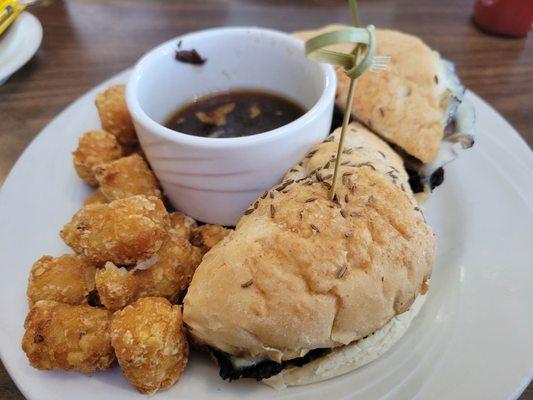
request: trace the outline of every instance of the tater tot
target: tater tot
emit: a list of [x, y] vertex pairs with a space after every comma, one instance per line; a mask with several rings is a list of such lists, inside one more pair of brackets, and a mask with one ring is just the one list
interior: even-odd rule
[[161, 200], [154, 196], [148, 197], [139, 195], [113, 201], [108, 204], [95, 204], [86, 206], [76, 213], [70, 222], [66, 224], [60, 234], [63, 239], [76, 253], [84, 255], [98, 265], [104, 265], [108, 260], [118, 265], [132, 265], [147, 259], [156, 253], [167, 238], [170, 225], [169, 217]]
[[100, 190], [109, 201], [129, 197], [135, 195], [141, 195], [162, 197], [156, 177], [142, 157], [136, 154], [107, 163], [98, 165], [94, 169], [95, 176], [100, 186]]
[[177, 234], [181, 237], [187, 240], [191, 240], [190, 239], [193, 229], [197, 227], [196, 221], [191, 217], [183, 213], [177, 211], [170, 213], [171, 230]]
[[136, 268], [133, 272], [136, 278], [138, 288], [137, 297], [146, 297], [151, 296], [164, 297], [173, 302], [177, 300], [179, 295], [183, 293], [190, 283], [193, 275], [196, 269], [201, 262], [202, 256], [201, 250], [193, 246], [186, 240], [177, 236], [172, 235], [170, 237], [157, 254], [158, 261], [153, 265], [145, 269]]
[[111, 263], [107, 263], [105, 268], [98, 270], [96, 274], [96, 285], [101, 303], [110, 310], [120, 309], [142, 297], [164, 297], [172, 302], [176, 301], [189, 285], [195, 270], [201, 261], [202, 255], [200, 249], [193, 246], [185, 239], [172, 232], [170, 237], [163, 245], [157, 254], [151, 258], [138, 265], [134, 269], [128, 270], [118, 267]]
[[89, 293], [95, 289], [95, 276], [96, 270], [95, 266], [82, 256], [78, 255], [64, 255], [56, 258], [49, 256], [43, 256], [34, 264], [30, 273], [27, 291], [27, 296], [29, 301], [30, 307], [39, 300], [52, 300], [73, 305], [87, 304]]
[[107, 132], [100, 130], [86, 132], [80, 139], [77, 148], [73, 153], [73, 165], [79, 177], [92, 186], [97, 186], [97, 182], [93, 170], [94, 167], [102, 163], [106, 163], [117, 159], [121, 157], [123, 151], [121, 146], [113, 135]]
[[148, 297], [139, 300], [114, 314], [111, 323], [111, 339], [117, 358], [126, 378], [139, 392], [152, 394], [161, 389], [167, 388], [177, 383], [185, 368], [188, 360], [189, 346], [183, 328], [181, 310], [179, 306], [173, 306], [164, 298]]
[[196, 228], [192, 229], [191, 239], [191, 243], [195, 246], [200, 248], [204, 254], [208, 251], [229, 234], [232, 230], [219, 225], [206, 224]]
[[33, 367], [44, 370], [54, 370], [59, 369], [69, 371], [91, 372], [109, 368], [115, 359], [114, 352], [111, 346], [109, 326], [111, 315], [109, 311], [84, 305], [74, 306], [53, 301], [41, 300], [34, 305], [27, 316], [24, 324], [25, 332], [22, 343], [22, 347]]
[[109, 202], [100, 189], [96, 189], [95, 191], [84, 199], [83, 205], [86, 206], [92, 204], [104, 204], [109, 203]]
[[134, 302], [137, 291], [137, 282], [132, 272], [123, 267], [118, 267], [111, 262], [107, 262], [104, 268], [97, 270], [95, 278], [98, 293], [101, 304], [109, 310], [114, 311], [119, 310]]
[[125, 85], [117, 84], [110, 87], [103, 92], [97, 95], [95, 102], [103, 129], [113, 134], [122, 145], [130, 146], [137, 143], [137, 136], [134, 128], [132, 119], [127, 107], [125, 99]]

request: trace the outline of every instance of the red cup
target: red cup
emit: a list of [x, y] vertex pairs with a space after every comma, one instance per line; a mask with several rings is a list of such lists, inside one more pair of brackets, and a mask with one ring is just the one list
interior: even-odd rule
[[474, 20], [482, 29], [492, 33], [519, 37], [526, 36], [531, 28], [533, 17], [533, 0], [476, 0], [473, 16]]

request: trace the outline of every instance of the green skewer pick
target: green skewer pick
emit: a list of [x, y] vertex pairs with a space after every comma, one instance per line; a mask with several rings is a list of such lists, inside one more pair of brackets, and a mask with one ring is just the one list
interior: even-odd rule
[[[329, 199], [334, 200], [335, 192], [344, 143], [345, 133], [349, 122], [355, 91], [355, 80], [367, 70], [371, 69], [376, 60], [375, 54], [376, 48], [376, 38], [374, 26], [370, 25], [366, 28], [361, 28], [358, 13], [356, 0], [349, 0], [352, 17], [355, 28], [346, 28], [322, 34], [307, 40], [305, 44], [305, 49], [307, 57], [316, 61], [343, 67], [345, 73], [350, 79], [349, 90], [346, 100], [346, 104], [340, 138], [338, 146], [332, 184], [329, 193]], [[326, 47], [341, 43], [355, 43], [356, 45], [353, 51], [348, 54], [326, 49]], [[381, 62], [389, 61], [387, 57], [379, 57]]]

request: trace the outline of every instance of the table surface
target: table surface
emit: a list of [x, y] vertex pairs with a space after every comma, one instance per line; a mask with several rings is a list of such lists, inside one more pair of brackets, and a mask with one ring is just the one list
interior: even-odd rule
[[[65, 107], [96, 84], [133, 65], [142, 54], [159, 43], [182, 33], [216, 26], [243, 25], [263, 26], [289, 31], [318, 27], [333, 22], [349, 22], [346, 0], [214, 0], [210, 1], [122, 0], [103, 1], [87, 0], [45, 1], [41, 5], [32, 7], [30, 11], [39, 18], [44, 28], [44, 40], [36, 56], [0, 88], [0, 186], [21, 153], [40, 130]], [[416, 34], [447, 58], [454, 61], [463, 83], [490, 103], [517, 129], [531, 146], [533, 141], [533, 40], [489, 36], [482, 33], [472, 24], [470, 17], [473, 1], [457, 0], [427, 0], [423, 2], [415, 0], [361, 0], [360, 8], [363, 22]], [[0, 363], [0, 399], [23, 399]], [[522, 395], [521, 400], [533, 400], [532, 386]]]

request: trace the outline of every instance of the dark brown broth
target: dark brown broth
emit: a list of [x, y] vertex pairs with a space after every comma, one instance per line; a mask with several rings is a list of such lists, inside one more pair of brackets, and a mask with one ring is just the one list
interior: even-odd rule
[[196, 136], [224, 138], [247, 136], [269, 131], [278, 128], [295, 120], [304, 114], [305, 110], [295, 102], [277, 94], [259, 90], [235, 90], [226, 92], [207, 95], [199, 98], [181, 108], [166, 121], [165, 126], [176, 131]]

